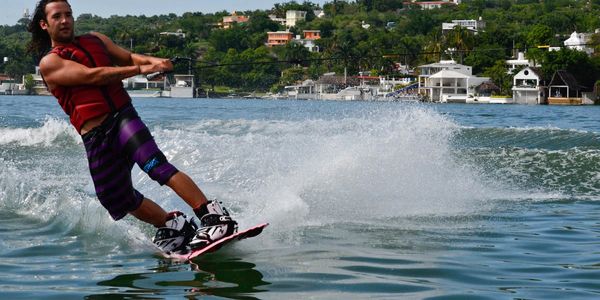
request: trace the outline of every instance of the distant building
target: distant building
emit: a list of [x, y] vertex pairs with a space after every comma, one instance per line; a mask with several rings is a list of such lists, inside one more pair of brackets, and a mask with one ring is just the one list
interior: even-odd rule
[[304, 35], [304, 39], [312, 40], [316, 40], [321, 38], [321, 31], [319, 30], [305, 30], [303, 31]]
[[294, 27], [298, 21], [304, 21], [306, 18], [307, 13], [308, 12], [304, 11], [288, 10], [290, 11], [286, 11], [286, 27], [289, 28]]
[[195, 85], [194, 82], [194, 75], [174, 74], [175, 84], [170, 85], [170, 98], [193, 98], [194, 96]]
[[[35, 74], [31, 74], [33, 77], [34, 82], [33, 93], [39, 95], [51, 95], [43, 80], [43, 79], [39, 70], [39, 66], [36, 66], [35, 70]], [[25, 82], [25, 76], [23, 76], [23, 82]], [[24, 86], [20, 88], [24, 91]], [[14, 93], [16, 91], [13, 91], [13, 95]]]
[[179, 29], [175, 32], [163, 32], [159, 33], [159, 35], [164, 36], [175, 36], [180, 38], [185, 39], [186, 35], [182, 30], [183, 29]]
[[514, 102], [518, 104], [542, 104], [546, 103], [547, 95], [547, 87], [546, 85], [540, 69], [532, 67], [526, 67], [515, 75], [513, 79], [513, 85], [512, 89]]
[[570, 105], [593, 104], [593, 101], [585, 96], [590, 94], [588, 88], [579, 84], [573, 75], [565, 70], [557, 70], [553, 76], [548, 86], [548, 105]]
[[405, 2], [403, 3], [405, 7], [407, 7], [411, 6], [411, 5], [420, 7], [423, 10], [441, 8], [445, 6], [453, 5], [457, 5], [461, 3], [461, 0], [453, 0], [431, 1], [417, 1], [411, 0], [413, 1]]
[[8, 95], [12, 94], [12, 90], [15, 88], [15, 80], [11, 77], [5, 74], [0, 74], [0, 95]]
[[272, 47], [274, 46], [285, 45], [290, 42], [293, 38], [293, 34], [291, 32], [287, 31], [277, 31], [275, 32], [267, 32], [268, 38], [267, 42], [267, 46]]
[[134, 90], [161, 89], [165, 89], [165, 81], [161, 79], [162, 80], [148, 80], [145, 75], [138, 75], [136, 76], [130, 77], [122, 80], [123, 88], [130, 90]]
[[506, 60], [506, 64], [508, 68], [507, 74], [513, 74], [514, 70], [519, 70], [528, 67], [539, 67], [534, 62], [529, 60], [525, 58], [525, 56], [523, 52], [518, 52], [517, 57], [513, 59]]
[[574, 31], [567, 40], [564, 41], [564, 46], [570, 49], [584, 52], [589, 55], [590, 55], [594, 52], [593, 48], [589, 47], [587, 44], [590, 42], [592, 34], [588, 33], [578, 33]]
[[313, 12], [314, 14], [317, 18], [321, 18], [325, 17], [325, 12], [322, 10], [314, 10]]
[[241, 15], [237, 15], [237, 12], [233, 11], [232, 15], [223, 17], [223, 19], [220, 27], [224, 29], [228, 29], [232, 27], [235, 24], [241, 23], [245, 23], [249, 21], [249, 17], [247, 16]]
[[311, 52], [319, 52], [320, 50], [319, 46], [314, 42], [322, 37], [320, 35], [320, 30], [307, 30], [303, 31], [304, 36], [303, 38], [299, 35], [292, 41], [294, 42], [302, 45], [306, 48]]
[[443, 32], [448, 31], [453, 29], [457, 26], [463, 27], [464, 28], [475, 33], [477, 33], [483, 31], [485, 27], [485, 23], [482, 19], [481, 17], [477, 20], [453, 20], [449, 23], [442, 23], [442, 30]]
[[454, 61], [441, 61], [437, 63], [419, 66], [420, 74], [418, 80], [418, 89], [419, 93], [429, 99], [429, 101], [438, 102], [455, 102], [466, 103], [468, 95], [476, 93], [474, 88], [485, 82], [490, 80], [486, 77], [478, 77], [472, 75], [472, 67], [455, 63]]
[[287, 25], [286, 24], [286, 19], [284, 18], [280, 18], [275, 15], [268, 15], [269, 19], [283, 26]]
[[459, 64], [452, 60], [443, 60], [438, 63], [434, 63], [425, 65], [418, 66], [417, 68], [419, 71], [418, 81], [419, 83], [419, 87], [424, 86], [427, 78], [436, 73], [443, 70], [450, 70], [465, 74], [466, 75], [472, 75], [472, 67]]

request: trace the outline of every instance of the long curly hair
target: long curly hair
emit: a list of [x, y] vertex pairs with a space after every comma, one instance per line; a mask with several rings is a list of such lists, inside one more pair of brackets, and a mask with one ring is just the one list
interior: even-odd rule
[[28, 26], [28, 31], [32, 34], [32, 38], [28, 46], [28, 51], [33, 54], [41, 58], [51, 47], [51, 40], [49, 35], [47, 31], [41, 28], [40, 23], [41, 20], [47, 21], [45, 9], [46, 9], [47, 4], [54, 2], [65, 2], [70, 5], [67, 0], [40, 0], [37, 5], [31, 21]]

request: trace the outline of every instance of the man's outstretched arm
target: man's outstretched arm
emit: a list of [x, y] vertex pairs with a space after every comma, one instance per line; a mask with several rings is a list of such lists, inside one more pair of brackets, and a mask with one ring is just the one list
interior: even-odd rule
[[173, 70], [173, 65], [169, 59], [155, 57], [133, 53], [117, 45], [109, 38], [103, 34], [96, 32], [90, 33], [96, 36], [102, 40], [114, 62], [119, 66], [127, 66], [136, 65], [141, 66], [142, 69], [141, 74], [148, 74], [156, 72], [167, 72]]
[[101, 39], [106, 46], [108, 52], [117, 66], [91, 68], [73, 61], [64, 59], [55, 54], [50, 54], [44, 57], [40, 62], [40, 70], [46, 82], [51, 89], [55, 86], [101, 85], [105, 85], [117, 81], [140, 74], [148, 74], [158, 72], [166, 72], [172, 70], [173, 66], [170, 60], [137, 54], [133, 54], [115, 44], [107, 37], [99, 33], [92, 33]]
[[49, 54], [40, 61], [40, 71], [43, 76], [45, 81], [51, 89], [55, 86], [101, 85], [105, 85], [142, 73], [141, 66], [134, 65], [119, 67], [103, 67], [91, 68], [73, 61], [64, 59], [56, 54]]

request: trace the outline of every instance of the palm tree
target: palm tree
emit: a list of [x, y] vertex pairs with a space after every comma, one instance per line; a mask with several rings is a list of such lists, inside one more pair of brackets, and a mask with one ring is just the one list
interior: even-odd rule
[[456, 49], [456, 50], [460, 55], [460, 63], [462, 63], [464, 54], [469, 51], [472, 50], [474, 42], [473, 34], [469, 30], [464, 27], [460, 26], [456, 26], [448, 32], [447, 37], [448, 45]]
[[441, 55], [443, 51], [444, 47], [444, 42], [441, 31], [437, 30], [431, 32], [428, 37], [428, 41], [425, 47], [424, 58], [425, 62], [430, 62], [437, 61], [441, 60]]

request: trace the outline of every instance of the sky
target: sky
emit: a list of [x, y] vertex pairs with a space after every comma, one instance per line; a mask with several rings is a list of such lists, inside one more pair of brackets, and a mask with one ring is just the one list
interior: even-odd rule
[[[69, 0], [75, 16], [85, 13], [89, 13], [104, 17], [108, 17], [112, 15], [144, 15], [149, 16], [173, 13], [180, 15], [185, 12], [193, 12], [212, 13], [223, 10], [230, 11], [238, 11], [262, 9], [271, 9], [275, 3], [281, 3], [290, 2], [290, 0], [177, 0]], [[0, 0], [0, 25], [15, 25], [23, 15], [25, 9], [29, 9], [32, 14], [38, 0]], [[321, 5], [332, 1], [328, 0], [310, 0], [310, 2]], [[301, 4], [304, 0], [295, 0]]]

